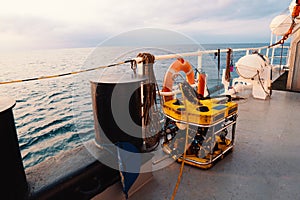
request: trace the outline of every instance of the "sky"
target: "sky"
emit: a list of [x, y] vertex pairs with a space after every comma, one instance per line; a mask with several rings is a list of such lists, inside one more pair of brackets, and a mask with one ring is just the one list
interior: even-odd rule
[[273, 18], [278, 15], [287, 10], [291, 0], [175, 0], [153, 0], [149, 1], [127, 0], [36, 0], [13, 0], [3, 1], [0, 8], [0, 51], [28, 50], [37, 49], [62, 48], [87, 47], [94, 47], [103, 41], [122, 33], [138, 29], [149, 28], [164, 29], [177, 32], [192, 38], [201, 44], [214, 43], [253, 43], [268, 42], [271, 34], [269, 25]]

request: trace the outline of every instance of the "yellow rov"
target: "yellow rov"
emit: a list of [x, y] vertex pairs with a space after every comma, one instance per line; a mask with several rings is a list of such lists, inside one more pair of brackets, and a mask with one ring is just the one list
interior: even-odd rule
[[185, 130], [188, 138], [188, 144], [184, 149], [182, 144], [184, 140], [182, 136], [175, 137], [174, 141], [163, 144], [170, 149], [177, 152], [181, 152], [185, 151], [185, 158], [182, 153], [174, 157], [179, 162], [183, 161], [187, 164], [198, 167], [202, 169], [209, 169], [219, 160], [223, 158], [229, 152], [233, 149], [234, 144], [235, 132], [237, 119], [238, 103], [231, 101], [231, 96], [222, 96], [199, 99], [195, 96], [194, 89], [186, 82], [184, 82], [179, 84], [182, 95], [180, 99], [173, 99], [163, 102], [163, 111], [168, 120], [174, 122], [178, 128], [179, 132]]

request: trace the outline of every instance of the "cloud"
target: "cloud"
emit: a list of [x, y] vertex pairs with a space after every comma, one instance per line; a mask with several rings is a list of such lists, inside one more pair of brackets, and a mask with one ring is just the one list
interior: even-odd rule
[[273, 0], [254, 0], [250, 1], [242, 0], [172, 0], [154, 0], [150, 1], [126, 0], [121, 1], [119, 0], [102, 1], [92, 0], [78, 1], [64, 0], [40, 1], [36, 0], [18, 1], [12, 0], [6, 2], [0, 9], [0, 48], [7, 49], [55, 48], [70, 47], [94, 46], [106, 38], [121, 33], [135, 29], [147, 27], [151, 27], [172, 30], [181, 32], [197, 39], [206, 38], [206, 41], [216, 41], [215, 37], [225, 42], [232, 41], [236, 38], [244, 39], [245, 42], [253, 40], [264, 40], [269, 34], [268, 25], [273, 17], [287, 8], [291, 0], [283, 0], [279, 1]]
[[68, 41], [69, 35], [75, 35], [71, 32], [75, 29], [71, 24], [66, 24], [66, 23], [41, 17], [29, 16], [21, 16], [17, 15], [12, 17], [0, 18], [0, 24], [5, 24], [0, 29], [0, 43], [2, 47], [4, 46], [6, 51], [15, 50], [37, 49], [48, 48], [61, 48], [66, 47], [71, 45]]

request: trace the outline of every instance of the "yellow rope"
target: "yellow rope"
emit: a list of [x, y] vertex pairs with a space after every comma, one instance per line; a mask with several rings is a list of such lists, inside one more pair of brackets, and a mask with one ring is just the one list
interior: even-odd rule
[[[177, 180], [177, 182], [173, 191], [173, 193], [171, 199], [172, 200], [174, 200], [181, 181], [181, 179], [183, 172], [184, 165], [186, 157], [187, 145], [188, 141], [188, 137], [189, 123], [187, 123], [185, 139], [184, 151], [181, 165], [179, 174]], [[184, 95], [183, 96], [184, 104], [187, 105], [186, 101], [187, 101]], [[186, 119], [188, 119], [188, 112], [186, 112]], [[181, 90], [182, 92], [182, 85], [180, 85]]]
[[186, 156], [186, 152], [187, 148], [186, 150], [188, 139], [188, 134], [189, 124], [187, 124], [186, 130], [186, 134], [185, 143], [183, 157], [181, 165], [179, 174], [177, 180], [177, 182], [173, 191], [173, 193], [171, 199], [172, 200], [174, 200], [181, 181], [181, 176], [182, 178], [183, 170]]
[[134, 61], [132, 60], [126, 60], [128, 61], [124, 61], [117, 63], [105, 66], [101, 66], [93, 68], [82, 70], [71, 72], [55, 75], [44, 76], [32, 78], [25, 79], [19, 80], [15, 80], [0, 82], [0, 85], [7, 84], [17, 83], [22, 82], [34, 81], [39, 80], [48, 79], [60, 77], [66, 76], [73, 75], [81, 73], [95, 70], [102, 69], [119, 65], [123, 64]]

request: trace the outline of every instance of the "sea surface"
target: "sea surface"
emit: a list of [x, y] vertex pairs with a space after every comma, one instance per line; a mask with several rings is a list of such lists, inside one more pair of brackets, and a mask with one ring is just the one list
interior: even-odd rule
[[[16, 105], [13, 109], [21, 154], [23, 159], [24, 167], [28, 168], [37, 164], [50, 157], [79, 146], [84, 141], [90, 140], [94, 138], [94, 125], [90, 84], [90, 80], [98, 79], [102, 76], [109, 76], [113, 74], [121, 75], [125, 73], [133, 73], [130, 64], [121, 65], [121, 66], [81, 73], [76, 75], [65, 76], [56, 78], [0, 85], [0, 96], [10, 96], [16, 100]], [[208, 44], [199, 46], [187, 45], [141, 48], [131, 47], [104, 47], [40, 50], [11, 53], [0, 53], [0, 82], [14, 80], [33, 78], [60, 74], [93, 68], [99, 66], [104, 66], [133, 58], [140, 52], [147, 52], [156, 55], [161, 55], [171, 53], [179, 53], [190, 52], [199, 50], [213, 50], [231, 48], [254, 48], [268, 45], [266, 44]], [[203, 71], [208, 75], [208, 87], [211, 88], [221, 83], [222, 74], [218, 72], [217, 58], [213, 55], [208, 56], [204, 54], [202, 63], [203, 65]], [[168, 67], [175, 59], [171, 60], [155, 61], [154, 68], [155, 74], [159, 87], [161, 87], [164, 75]], [[225, 68], [226, 62], [226, 53], [221, 53], [221, 69]], [[233, 53], [233, 63], [246, 53], [245, 52]], [[197, 57], [186, 57], [196, 69], [197, 65]], [[237, 77], [237, 73], [233, 70], [232, 77]], [[279, 55], [280, 51], [275, 54]]]

